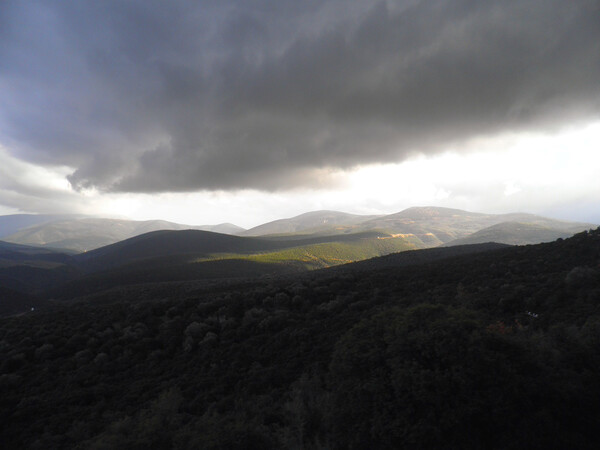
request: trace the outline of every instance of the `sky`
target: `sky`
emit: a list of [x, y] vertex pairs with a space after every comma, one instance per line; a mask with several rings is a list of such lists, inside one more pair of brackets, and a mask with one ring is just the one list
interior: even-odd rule
[[195, 225], [229, 222], [246, 227], [320, 208], [363, 214], [393, 213], [412, 206], [443, 206], [490, 213], [529, 212], [564, 219], [600, 223], [600, 0], [263, 0], [135, 1], [1, 0], [0, 5], [0, 213], [78, 213], [143, 220], [157, 218]]

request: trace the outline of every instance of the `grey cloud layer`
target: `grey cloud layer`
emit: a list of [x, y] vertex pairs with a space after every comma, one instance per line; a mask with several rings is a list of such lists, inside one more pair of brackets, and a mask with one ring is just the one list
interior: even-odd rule
[[596, 0], [444, 0], [387, 2], [354, 1], [225, 1], [191, 2], [134, 1], [126, 2], [4, 2], [0, 8], [0, 142], [20, 158], [44, 164], [66, 164], [76, 169], [69, 179], [76, 188], [95, 187], [102, 190], [140, 192], [249, 188], [276, 190], [315, 182], [314, 170], [321, 167], [351, 167], [358, 164], [400, 160], [415, 151], [432, 153], [473, 136], [519, 129], [547, 129], [600, 116], [600, 2]]

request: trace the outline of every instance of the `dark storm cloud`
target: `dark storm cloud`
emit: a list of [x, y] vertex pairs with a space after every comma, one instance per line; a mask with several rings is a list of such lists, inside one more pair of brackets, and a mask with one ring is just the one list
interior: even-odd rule
[[15, 155], [36, 163], [69, 165], [76, 169], [69, 179], [76, 188], [95, 187], [104, 190], [139, 192], [245, 188], [277, 189], [315, 182], [313, 170], [324, 166], [346, 168], [365, 163], [398, 161], [415, 151], [433, 153], [471, 137], [518, 129], [553, 129], [563, 124], [600, 116], [600, 2], [596, 0], [446, 0], [389, 2], [351, 1], [229, 1], [4, 2], [0, 7], [0, 141]]

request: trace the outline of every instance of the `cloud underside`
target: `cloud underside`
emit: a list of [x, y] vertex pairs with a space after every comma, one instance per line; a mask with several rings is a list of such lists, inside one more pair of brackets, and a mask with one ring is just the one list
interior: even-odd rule
[[327, 183], [323, 168], [344, 169], [364, 164], [401, 161], [415, 152], [432, 154], [475, 137], [511, 131], [555, 129], [563, 125], [600, 116], [600, 3], [596, 0], [446, 0], [383, 2], [374, 5], [369, 1], [229, 1], [213, 2], [71, 2], [41, 3], [8, 2], [0, 19], [0, 91], [5, 100], [0, 109], [0, 130], [4, 144], [14, 156], [39, 164], [57, 164], [76, 168], [68, 179], [74, 187], [123, 192], [149, 192], [252, 188], [274, 190]]

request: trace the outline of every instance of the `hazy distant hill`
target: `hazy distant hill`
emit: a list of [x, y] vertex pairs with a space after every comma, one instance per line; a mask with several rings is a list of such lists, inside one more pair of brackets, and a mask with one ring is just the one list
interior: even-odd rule
[[371, 220], [362, 224], [362, 228], [379, 229], [392, 233], [415, 236], [421, 240], [425, 246], [430, 247], [436, 246], [470, 234], [494, 223], [495, 218], [491, 215], [470, 212], [454, 209], [434, 207], [413, 207], [400, 212]]
[[[548, 230], [554, 230], [556, 237], [561, 237], [564, 233], [568, 235], [594, 227], [593, 224], [560, 221], [530, 214], [515, 213], [509, 214], [488, 214], [476, 213], [455, 209], [436, 207], [413, 207], [397, 213], [370, 220], [361, 224], [360, 229], [380, 229], [388, 233], [404, 235], [404, 236], [413, 235], [421, 240], [426, 247], [432, 247], [465, 238], [478, 231], [500, 223], [511, 221], [538, 226], [538, 229], [543, 236], [537, 242], [548, 240]], [[529, 240], [535, 240], [535, 229], [531, 227]], [[502, 240], [496, 242], [506, 242]]]
[[374, 216], [358, 215], [335, 211], [323, 210], [305, 213], [291, 218], [277, 220], [263, 224], [245, 231], [240, 235], [251, 236], [256, 236], [276, 234], [295, 233], [301, 232], [308, 233], [312, 233], [321, 231], [336, 232], [336, 228], [341, 228], [346, 231], [350, 227], [380, 216]]
[[584, 230], [593, 229], [597, 228], [597, 224], [576, 222], [563, 221], [525, 213], [510, 213], [506, 214], [503, 214], [496, 216], [499, 221], [496, 223], [509, 222], [517, 222], [523, 224], [539, 225], [538, 226], [566, 232], [570, 235], [580, 232]]
[[18, 214], [14, 214], [12, 215], [6, 215], [0, 216], [0, 238], [10, 235], [18, 231], [28, 227], [45, 223], [68, 220], [82, 217], [84, 216], [68, 215]]
[[241, 227], [234, 224], [228, 223], [223, 223], [215, 225], [208, 225], [194, 226], [190, 228], [194, 229], [208, 231], [217, 233], [221, 233], [235, 235], [243, 233], [245, 229]]
[[559, 238], [565, 238], [570, 237], [573, 233], [559, 230], [532, 223], [508, 222], [504, 222], [480, 230], [464, 238], [458, 239], [445, 244], [447, 246], [493, 242], [514, 245], [520, 245], [535, 244], [553, 241]]
[[[524, 213], [496, 214], [487, 214], [440, 207], [412, 207], [394, 214], [378, 216], [365, 216], [333, 211], [314, 211], [291, 218], [278, 220], [255, 227], [239, 234], [253, 236], [278, 235], [285, 238], [292, 234], [334, 234], [379, 231], [395, 236], [410, 239], [420, 248], [434, 247], [465, 238], [478, 231], [503, 222], [518, 222], [538, 226], [542, 236], [536, 239], [534, 229], [531, 229], [532, 236], [528, 239], [537, 242], [547, 241], [549, 236], [567, 236], [596, 226], [592, 224], [561, 221]], [[547, 234], [547, 229], [554, 230], [554, 234]]]
[[[530, 214], [515, 213], [498, 215], [477, 213], [441, 207], [413, 207], [394, 214], [379, 216], [358, 215], [334, 211], [313, 211], [295, 217], [269, 222], [247, 230], [229, 223], [214, 225], [190, 226], [160, 220], [140, 221], [88, 218], [53, 221], [31, 226], [3, 238], [7, 242], [85, 252], [152, 231], [194, 229], [241, 236], [267, 236], [271, 239], [305, 239], [317, 237], [350, 234], [361, 232], [382, 232], [394, 238], [408, 239], [417, 248], [434, 247], [465, 238], [478, 231], [503, 222], [517, 222], [541, 227], [540, 232], [550, 229], [559, 232], [555, 236], [570, 235], [596, 226], [589, 224], [554, 220]], [[541, 242], [549, 239], [544, 235], [539, 238], [533, 236], [528, 241]]]
[[196, 227], [159, 220], [139, 221], [93, 218], [86, 218], [74, 220], [66, 220], [42, 224], [27, 228], [8, 236], [4, 240], [15, 243], [72, 250], [80, 252], [88, 251], [148, 232], [160, 230], [183, 230], [193, 228], [203, 228], [212, 231], [221, 230], [221, 232], [238, 232], [241, 228], [231, 224], [225, 224]]

